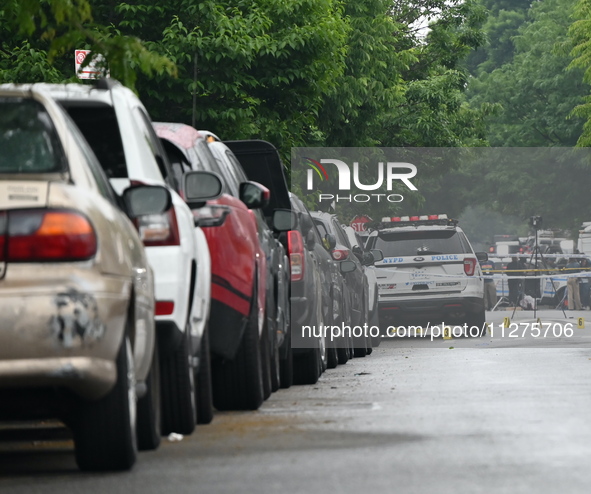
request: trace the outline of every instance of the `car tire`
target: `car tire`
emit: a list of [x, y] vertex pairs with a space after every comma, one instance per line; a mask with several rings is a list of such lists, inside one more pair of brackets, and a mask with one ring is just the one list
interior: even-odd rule
[[161, 389], [158, 339], [155, 337], [153, 356], [149, 373], [146, 379], [146, 384], [147, 390], [145, 395], [137, 401], [137, 435], [138, 449], [141, 451], [154, 450], [158, 448], [161, 442]]
[[294, 381], [293, 354], [291, 344], [291, 334], [286, 335], [286, 340], [285, 344], [287, 345], [286, 357], [284, 359], [280, 359], [280, 387], [284, 389], [291, 387]]
[[321, 363], [320, 348], [309, 349], [304, 353], [294, 356], [294, 384], [299, 385], [305, 385], [316, 384], [321, 374], [321, 369], [322, 365]]
[[86, 471], [102, 471], [129, 470], [135, 463], [137, 456], [136, 414], [137, 408], [135, 375], [133, 353], [129, 337], [126, 333], [121, 343], [116, 362], [117, 380], [112, 390], [105, 396], [99, 400], [82, 403], [74, 419], [73, 429], [75, 446], [75, 458], [80, 469]]
[[333, 346], [334, 342], [330, 345], [332, 346], [327, 347], [327, 368], [331, 369], [336, 368], [339, 362], [338, 353], [338, 349]]
[[377, 308], [377, 301], [374, 305], [374, 312], [370, 318], [370, 322], [369, 324], [370, 328], [375, 327], [379, 328], [379, 335], [376, 337], [371, 337], [372, 341], [372, 347], [377, 348], [381, 344], [382, 338], [382, 333], [380, 325], [378, 309]]
[[277, 347], [276, 341], [274, 341], [272, 346], [271, 361], [270, 359], [271, 367], [271, 391], [275, 392], [279, 390], [281, 386], [280, 365], [279, 353], [279, 349]]
[[255, 290], [253, 298], [251, 313], [242, 338], [237, 354], [233, 360], [217, 360], [212, 362], [212, 379], [214, 407], [220, 411], [235, 410], [257, 410], [263, 402], [263, 378], [258, 327], [257, 299]]
[[351, 359], [355, 358], [355, 352], [353, 338], [349, 336], [348, 341], [349, 359]]
[[486, 314], [484, 310], [469, 314], [466, 322], [468, 326], [468, 334], [465, 336], [471, 336], [470, 329], [472, 326], [476, 326], [481, 329], [478, 334], [479, 337], [482, 337], [486, 335], [486, 328], [485, 326]]
[[261, 358], [263, 387], [263, 397], [266, 401], [270, 396], [272, 392], [271, 363], [271, 355], [267, 321], [266, 321], [263, 328], [263, 335], [260, 340], [261, 352], [260, 350]]
[[[304, 353], [300, 353], [294, 356], [294, 384], [315, 384], [318, 380], [324, 369], [323, 355], [323, 349], [324, 341], [319, 337], [314, 347], [307, 349]], [[324, 326], [323, 320], [321, 292], [317, 292], [315, 312], [315, 316], [312, 323], [320, 327]], [[320, 281], [318, 279], [315, 286], [320, 287]]]
[[209, 328], [206, 324], [201, 341], [199, 370], [196, 377], [197, 399], [197, 416], [196, 418], [197, 424], [209, 424], [213, 419], [214, 414], [213, 405], [212, 380], [211, 369], [211, 360], [209, 342]]
[[191, 434], [195, 430], [197, 410], [196, 399], [195, 370], [191, 364], [192, 356], [190, 352], [190, 331], [187, 325], [180, 347], [167, 355], [161, 357], [162, 407], [162, 434], [167, 435], [174, 432], [185, 435]]

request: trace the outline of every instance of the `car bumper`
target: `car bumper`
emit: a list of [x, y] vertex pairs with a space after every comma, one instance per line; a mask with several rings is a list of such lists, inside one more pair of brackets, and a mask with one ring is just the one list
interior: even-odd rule
[[[8, 275], [0, 284], [0, 388], [11, 387], [65, 386], [84, 398], [97, 398], [107, 393], [116, 380], [114, 364], [125, 328], [128, 312], [130, 281], [121, 278], [105, 276], [89, 270], [72, 270], [70, 276], [64, 277], [55, 276], [59, 271], [48, 267], [41, 272], [29, 273], [24, 266], [9, 266]], [[147, 335], [138, 333], [135, 338], [145, 339]]]
[[98, 358], [86, 357], [65, 357], [61, 358], [46, 358], [7, 360], [0, 362], [0, 388], [4, 389], [17, 388], [23, 388], [56, 387], [69, 389], [82, 398], [90, 400], [95, 400], [107, 394], [113, 386], [117, 378], [116, 367], [113, 361]]
[[378, 305], [380, 321], [401, 323], [406, 321], [415, 322], [429, 322], [433, 324], [441, 322], [440, 320], [464, 318], [466, 314], [484, 311], [484, 302], [482, 297], [447, 297], [443, 298], [437, 297], [432, 298], [418, 299], [380, 301]]

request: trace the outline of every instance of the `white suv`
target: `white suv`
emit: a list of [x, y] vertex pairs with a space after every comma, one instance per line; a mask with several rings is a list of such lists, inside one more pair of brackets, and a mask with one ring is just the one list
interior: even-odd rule
[[380, 227], [369, 235], [367, 249], [381, 249], [385, 258], [375, 264], [379, 293], [379, 311], [381, 324], [433, 324], [450, 323], [483, 327], [485, 316], [482, 272], [478, 261], [487, 259], [487, 253], [475, 254], [469, 241], [455, 220], [448, 219], [446, 215], [432, 215], [390, 218], [383, 218]]
[[[195, 430], [197, 406], [195, 380], [200, 360], [205, 361], [201, 343], [206, 332], [210, 306], [211, 274], [210, 254], [204, 233], [195, 224], [193, 213], [179, 194], [180, 188], [174, 176], [168, 159], [154, 130], [147, 112], [140, 100], [131, 90], [111, 79], [101, 79], [94, 85], [70, 84], [56, 85], [38, 84], [63, 106], [80, 129], [95, 153], [115, 190], [119, 193], [131, 184], [138, 183], [167, 185], [172, 195], [173, 207], [166, 214], [146, 216], [136, 224], [144, 242], [148, 260], [154, 272], [156, 304], [156, 324], [160, 355], [162, 406], [162, 434], [173, 432], [188, 434]], [[198, 371], [208, 373], [208, 368]]]

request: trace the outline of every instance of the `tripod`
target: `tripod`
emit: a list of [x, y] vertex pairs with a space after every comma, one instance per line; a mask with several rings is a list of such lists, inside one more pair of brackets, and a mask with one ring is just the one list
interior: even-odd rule
[[[538, 222], [532, 221], [535, 231], [535, 245], [528, 262], [531, 266], [533, 258], [534, 267], [536, 274], [538, 267], [538, 255], [542, 265], [545, 269], [549, 269], [547, 262], [542, 253], [538, 243], [538, 237], [539, 223], [542, 218], [537, 217], [533, 217], [532, 220], [535, 218], [540, 218]], [[541, 288], [541, 283], [537, 282], [535, 286], [534, 297], [534, 320], [536, 317], [538, 302], [538, 293], [540, 296], [540, 300], [542, 299], [543, 291]], [[525, 292], [526, 280], [524, 278], [518, 298], [519, 299]], [[557, 293], [553, 278], [550, 278], [554, 297]], [[564, 317], [567, 317], [563, 307], [561, 307]], [[517, 308], [516, 304], [512, 316], [513, 317]]]

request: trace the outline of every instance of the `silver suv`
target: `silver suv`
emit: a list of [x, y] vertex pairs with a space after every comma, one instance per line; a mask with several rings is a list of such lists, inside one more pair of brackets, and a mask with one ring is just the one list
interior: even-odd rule
[[487, 259], [487, 253], [475, 253], [468, 239], [455, 220], [448, 219], [446, 215], [432, 215], [390, 218], [383, 218], [379, 227], [369, 235], [367, 249], [381, 249], [385, 258], [376, 264], [379, 299], [380, 322], [390, 324], [430, 324], [452, 323], [483, 327], [485, 320], [482, 273], [479, 262]]

